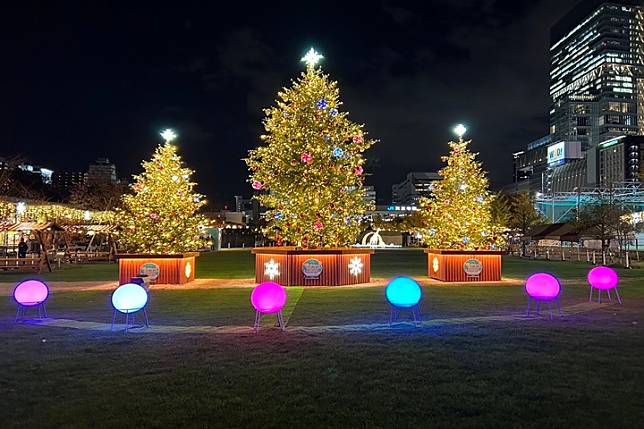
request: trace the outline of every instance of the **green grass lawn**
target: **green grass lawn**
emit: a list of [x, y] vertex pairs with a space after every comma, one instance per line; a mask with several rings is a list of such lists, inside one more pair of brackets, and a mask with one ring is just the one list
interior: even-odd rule
[[[384, 331], [328, 332], [283, 332], [269, 328], [254, 334], [151, 334], [89, 331], [13, 323], [14, 307], [9, 297], [0, 298], [0, 428], [222, 427], [494, 427], [641, 427], [644, 409], [644, 273], [640, 270], [621, 271], [623, 305], [597, 305], [590, 311], [548, 320], [542, 317], [529, 320], [460, 322], [454, 318], [523, 314], [527, 303], [520, 286], [427, 286], [421, 308], [424, 319], [447, 321], [417, 329], [405, 323]], [[219, 289], [151, 290], [149, 313], [153, 325], [252, 325], [254, 314], [249, 304], [249, 288], [223, 288]], [[291, 327], [387, 322], [390, 313], [381, 287], [354, 287], [350, 288], [305, 288], [288, 319]], [[588, 301], [584, 278], [589, 266], [585, 264], [505, 259], [505, 275], [522, 278], [535, 271], [551, 271], [566, 280], [562, 296], [563, 308]], [[110, 323], [112, 316], [108, 291], [77, 291], [53, 294], [48, 309], [51, 317]], [[387, 277], [399, 274], [424, 275], [425, 261], [421, 252], [399, 251], [374, 255], [374, 275]], [[249, 252], [222, 252], [201, 258], [204, 272], [213, 277], [221, 270], [230, 270], [231, 276], [248, 277]], [[89, 272], [89, 266], [68, 269]]]
[[[254, 278], [254, 258], [249, 249], [243, 250], [226, 250], [218, 252], [201, 254], [197, 259], [196, 278], [230, 279]], [[427, 275], [426, 256], [421, 249], [378, 250], [372, 257], [372, 277], [391, 277], [399, 275], [406, 275], [418, 277]], [[44, 273], [37, 275], [21, 273], [0, 272], [0, 282], [14, 282], [26, 278], [36, 277], [51, 281], [68, 281], [72, 282], [89, 281], [109, 281], [118, 279], [118, 265], [113, 263], [94, 263], [96, 264], [65, 265], [51, 273]], [[536, 261], [526, 261], [512, 257], [504, 257], [504, 264], [503, 273], [505, 277], [516, 278], [524, 277], [528, 271], [524, 268], [528, 266], [535, 271], [546, 270], [564, 278], [584, 278], [589, 267], [586, 262]], [[630, 277], [642, 275], [640, 270], [620, 270], [620, 277]]]

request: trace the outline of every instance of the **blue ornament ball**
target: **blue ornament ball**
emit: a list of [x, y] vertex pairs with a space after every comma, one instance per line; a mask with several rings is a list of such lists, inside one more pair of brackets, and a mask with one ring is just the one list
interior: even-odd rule
[[468, 237], [464, 237], [463, 239], [463, 243], [468, 244], [470, 242], [470, 238]]
[[328, 102], [324, 99], [320, 99], [316, 104], [317, 108], [323, 110], [321, 109], [326, 109], [328, 106]]
[[343, 156], [344, 152], [341, 148], [336, 147], [333, 151], [333, 156], [337, 158], [341, 158]]
[[338, 111], [336, 108], [332, 108], [331, 110], [330, 108], [330, 115], [334, 117], [338, 115], [339, 112]]

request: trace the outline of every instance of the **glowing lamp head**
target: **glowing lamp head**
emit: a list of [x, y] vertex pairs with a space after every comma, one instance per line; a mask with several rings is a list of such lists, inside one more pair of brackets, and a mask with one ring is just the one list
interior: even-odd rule
[[36, 306], [45, 302], [49, 295], [49, 288], [44, 282], [37, 280], [26, 280], [17, 284], [13, 293], [14, 300], [20, 305], [24, 307]]
[[616, 271], [611, 268], [604, 266], [599, 266], [590, 270], [587, 277], [588, 281], [594, 289], [606, 290], [614, 288], [617, 286], [619, 279]]
[[408, 277], [398, 277], [390, 281], [386, 288], [385, 294], [388, 301], [391, 305], [395, 307], [410, 308], [418, 305], [422, 297], [422, 290], [418, 283], [414, 280]]
[[264, 282], [254, 288], [251, 294], [251, 302], [254, 308], [261, 313], [266, 314], [276, 313], [282, 310], [286, 302], [287, 297], [285, 288], [274, 282]]
[[118, 287], [112, 295], [112, 304], [114, 309], [122, 313], [134, 313], [144, 308], [148, 301], [148, 292], [140, 285], [132, 283], [128, 283]]
[[537, 273], [530, 276], [526, 281], [525, 290], [529, 297], [539, 300], [552, 300], [557, 298], [561, 290], [560, 284], [557, 278], [550, 274], [546, 273]]

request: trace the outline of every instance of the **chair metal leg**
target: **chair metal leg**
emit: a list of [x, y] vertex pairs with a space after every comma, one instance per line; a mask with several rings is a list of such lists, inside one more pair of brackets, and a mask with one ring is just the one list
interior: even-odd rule
[[558, 312], [558, 316], [561, 316], [561, 305], [559, 300], [557, 297], [557, 302], [556, 300]]
[[598, 303], [601, 304], [601, 289], [598, 289]]
[[146, 327], [150, 327], [149, 320], [147, 312], [145, 308], [143, 308], [144, 322]]
[[554, 319], [553, 318], [552, 309], [552, 301], [549, 301], [549, 310], [550, 320]]
[[536, 305], [536, 311], [537, 315], [540, 315], [541, 300], [537, 300]]
[[254, 326], [253, 327], [255, 332], [257, 332], [260, 324], [261, 319], [261, 315], [259, 311], [256, 311]]
[[113, 331], [114, 326], [116, 317], [117, 315], [117, 311], [115, 310], [114, 309], [112, 321], [111, 328], [110, 330]]
[[22, 306], [20, 305], [18, 305], [17, 308], [16, 316], [14, 322], [15, 323], [17, 323], [21, 316], [21, 312]]
[[129, 312], [126, 311], [125, 329], [125, 333], [128, 333], [129, 325]]
[[616, 285], [615, 288], [615, 293], [619, 304], [621, 305], [622, 303], [621, 298], [618, 291], [618, 287]]
[[612, 298], [610, 292], [610, 291], [608, 288], [606, 291], [608, 296], [609, 302], [613, 303], [612, 302]]
[[529, 316], [530, 315], [531, 305], [531, 299], [529, 296], [528, 299], [527, 314], [525, 315]]
[[590, 288], [589, 302], [592, 302], [593, 288], [592, 284]]

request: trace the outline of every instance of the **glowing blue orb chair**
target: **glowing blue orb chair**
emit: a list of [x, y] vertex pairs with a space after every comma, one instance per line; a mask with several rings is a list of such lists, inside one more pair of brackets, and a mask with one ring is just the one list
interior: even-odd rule
[[415, 325], [418, 326], [422, 321], [419, 308], [419, 304], [422, 298], [422, 289], [416, 281], [408, 277], [397, 277], [390, 281], [386, 288], [385, 295], [391, 307], [390, 326], [396, 321], [401, 310], [410, 310]]

